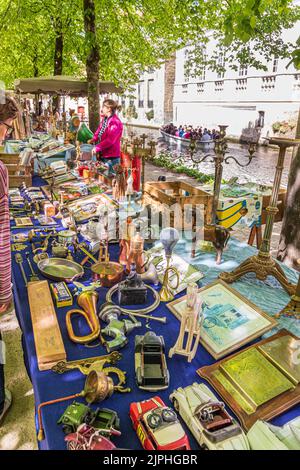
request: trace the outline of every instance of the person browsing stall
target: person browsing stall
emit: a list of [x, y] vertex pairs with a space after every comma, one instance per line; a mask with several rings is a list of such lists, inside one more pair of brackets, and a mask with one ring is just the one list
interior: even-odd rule
[[[0, 159], [0, 251], [1, 255], [0, 260], [0, 315], [6, 312], [12, 303], [11, 264], [10, 231], [10, 221], [8, 193], [9, 189], [8, 180], [8, 172], [6, 167]], [[0, 102], [0, 145], [3, 143], [8, 134], [13, 128], [13, 122], [18, 113], [18, 108], [16, 102], [10, 96], [6, 95], [3, 103]], [[12, 397], [10, 391], [5, 389], [4, 374], [3, 356], [4, 344], [3, 346], [0, 330], [0, 427], [2, 421], [12, 402]]]
[[114, 166], [120, 163], [121, 145], [121, 139], [123, 131], [123, 125], [117, 114], [119, 107], [115, 101], [107, 98], [103, 103], [101, 114], [103, 117], [98, 128], [93, 137], [88, 143], [92, 143], [97, 144], [93, 150], [93, 154], [97, 154], [98, 160], [108, 164], [111, 170]]

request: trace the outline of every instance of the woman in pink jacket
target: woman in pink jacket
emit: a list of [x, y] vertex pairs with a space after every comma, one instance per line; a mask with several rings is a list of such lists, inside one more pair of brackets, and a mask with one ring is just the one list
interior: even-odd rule
[[108, 164], [110, 168], [110, 172], [115, 165], [120, 163], [121, 144], [121, 140], [123, 129], [123, 125], [116, 113], [119, 108], [118, 104], [114, 100], [106, 99], [103, 103], [101, 114], [103, 117], [98, 128], [93, 137], [89, 142], [97, 145], [95, 147], [92, 152], [97, 155], [97, 159]]

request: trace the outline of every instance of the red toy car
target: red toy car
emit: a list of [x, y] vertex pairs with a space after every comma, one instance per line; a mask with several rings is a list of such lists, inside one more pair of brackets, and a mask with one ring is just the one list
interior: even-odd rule
[[107, 430], [99, 430], [85, 424], [83, 424], [78, 427], [76, 432], [69, 434], [64, 438], [67, 443], [67, 450], [112, 450], [116, 449], [115, 445], [107, 438], [100, 433], [106, 432], [104, 433], [110, 432], [111, 435], [120, 436], [121, 434], [120, 432], [114, 429]]
[[156, 397], [140, 402], [130, 404], [130, 416], [133, 426], [144, 449], [149, 450], [190, 450], [190, 445], [186, 434], [180, 423], [174, 410], [166, 406], [160, 397]]

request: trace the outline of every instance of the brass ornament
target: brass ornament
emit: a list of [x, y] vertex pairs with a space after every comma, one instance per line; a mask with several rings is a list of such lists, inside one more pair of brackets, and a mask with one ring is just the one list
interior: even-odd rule
[[[297, 319], [300, 319], [300, 274], [297, 285], [295, 295], [292, 295], [290, 302], [278, 313], [275, 316], [275, 318], [279, 318], [281, 316], [293, 317]], [[298, 261], [298, 265], [300, 266], [300, 258]]]
[[121, 353], [115, 351], [107, 355], [94, 357], [72, 361], [59, 361], [56, 365], [52, 367], [52, 371], [57, 373], [62, 374], [70, 370], [78, 369], [83, 375], [88, 375], [91, 370], [103, 371], [105, 364], [109, 364], [113, 365], [117, 363], [122, 357]]
[[294, 296], [296, 292], [296, 286], [289, 281], [285, 273], [277, 261], [272, 258], [270, 251], [271, 240], [274, 222], [277, 209], [278, 198], [286, 151], [290, 147], [296, 147], [300, 145], [300, 139], [276, 138], [269, 139], [270, 144], [278, 145], [279, 151], [270, 204], [267, 208], [267, 218], [262, 242], [258, 254], [247, 259], [243, 263], [230, 273], [221, 273], [219, 278], [229, 283], [234, 282], [244, 275], [251, 272], [255, 273], [257, 279], [264, 281], [269, 276], [273, 276], [290, 295]]
[[[77, 303], [84, 310], [77, 309], [73, 309], [68, 311], [66, 315], [66, 325], [69, 336], [72, 341], [80, 344], [84, 344], [92, 342], [100, 336], [100, 326], [99, 321], [97, 315], [97, 306], [98, 294], [93, 291], [88, 292], [83, 292], [78, 296]], [[91, 331], [89, 335], [79, 336], [75, 335], [73, 328], [71, 319], [74, 314], [80, 315], [84, 317]]]

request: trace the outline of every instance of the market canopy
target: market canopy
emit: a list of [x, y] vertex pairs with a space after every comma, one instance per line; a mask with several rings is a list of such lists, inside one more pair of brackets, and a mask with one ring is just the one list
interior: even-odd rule
[[[49, 77], [41, 77], [22, 79], [16, 80], [14, 83], [15, 91], [19, 93], [25, 94], [29, 93], [34, 94], [64, 95], [75, 96], [87, 96], [88, 92], [88, 85], [86, 81], [72, 77], [62, 76], [53, 76]], [[119, 94], [123, 92], [122, 88], [116, 86], [113, 82], [103, 81], [99, 81], [100, 94], [107, 93], [112, 93]]]

